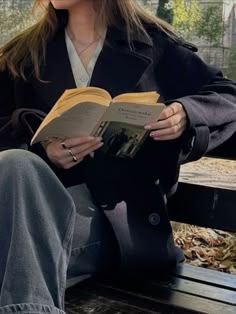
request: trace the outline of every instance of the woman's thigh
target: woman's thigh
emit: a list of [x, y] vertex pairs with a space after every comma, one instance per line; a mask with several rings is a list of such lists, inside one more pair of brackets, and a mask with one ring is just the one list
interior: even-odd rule
[[118, 259], [118, 253], [117, 244], [110, 224], [101, 209], [96, 206], [93, 202], [89, 191], [85, 183], [73, 187], [67, 188], [74, 201], [76, 206], [76, 218], [73, 236], [72, 249], [67, 275], [68, 277], [68, 282], [67, 286], [70, 286], [96, 273], [100, 273], [108, 270], [112, 270]]

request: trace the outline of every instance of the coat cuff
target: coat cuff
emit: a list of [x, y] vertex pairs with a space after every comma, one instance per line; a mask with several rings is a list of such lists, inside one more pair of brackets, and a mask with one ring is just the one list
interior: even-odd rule
[[[178, 163], [181, 164], [188, 162], [197, 160], [204, 156], [207, 151], [208, 146], [209, 142], [209, 130], [207, 126], [199, 126], [194, 129], [193, 132], [187, 130], [185, 138], [183, 140], [183, 145], [179, 155], [179, 158]], [[190, 136], [189, 133], [190, 132]]]

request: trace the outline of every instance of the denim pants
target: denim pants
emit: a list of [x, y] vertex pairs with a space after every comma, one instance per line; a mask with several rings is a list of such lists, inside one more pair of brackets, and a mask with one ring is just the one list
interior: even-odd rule
[[70, 286], [97, 272], [103, 271], [106, 266], [106, 261], [111, 261], [114, 255], [112, 249], [114, 245], [111, 228], [102, 212], [91, 202], [89, 192], [85, 186], [74, 187], [67, 190], [61, 183], [44, 161], [32, 153], [22, 150], [9, 150], [0, 153], [0, 285], [0, 313], [64, 313], [64, 297], [66, 286]]

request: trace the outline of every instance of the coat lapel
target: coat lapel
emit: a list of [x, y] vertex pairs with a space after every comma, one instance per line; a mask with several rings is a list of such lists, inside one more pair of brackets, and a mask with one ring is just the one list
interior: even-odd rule
[[[142, 35], [135, 36], [131, 46], [127, 40], [126, 33], [115, 28], [108, 28], [105, 41], [104, 46], [99, 56], [94, 69], [91, 80], [90, 85], [106, 89], [110, 93], [112, 97], [122, 93], [135, 91], [137, 85], [140, 81], [145, 72], [153, 62], [151, 57], [152, 49], [152, 43], [146, 36]], [[58, 32], [54, 38], [49, 43], [47, 47], [46, 59], [45, 63], [42, 67], [41, 74], [41, 81], [34, 80], [33, 84], [34, 88], [39, 96], [46, 105], [50, 109], [61, 95], [65, 89], [74, 88], [76, 87], [66, 47], [64, 30]]]
[[107, 34], [103, 49], [98, 59], [94, 69], [90, 85], [98, 87], [105, 88], [113, 97], [122, 93], [135, 91], [136, 86], [145, 72], [152, 63], [151, 54], [152, 42], [145, 36], [135, 36], [132, 47], [129, 43], [127, 37], [125, 37], [125, 32], [123, 32], [114, 28], [108, 28]]
[[57, 100], [61, 95], [65, 89], [75, 88], [76, 86], [71, 67], [68, 55], [67, 50], [64, 31], [59, 31], [53, 39], [54, 40], [50, 41], [47, 47], [46, 58], [45, 63], [42, 67], [41, 72], [41, 82], [35, 80], [33, 84], [38, 93], [43, 99], [44, 103], [51, 107]]

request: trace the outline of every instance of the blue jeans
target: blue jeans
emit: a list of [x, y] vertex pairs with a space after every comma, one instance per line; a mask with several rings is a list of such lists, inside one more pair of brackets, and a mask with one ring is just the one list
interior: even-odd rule
[[85, 185], [71, 188], [67, 190], [61, 183], [44, 161], [32, 153], [22, 150], [9, 150], [0, 153], [0, 285], [0, 313], [64, 313], [64, 297], [66, 286], [70, 286], [88, 277], [97, 272], [103, 271], [106, 266], [106, 261], [112, 262], [114, 240], [110, 226], [102, 212], [92, 203], [89, 193]]

